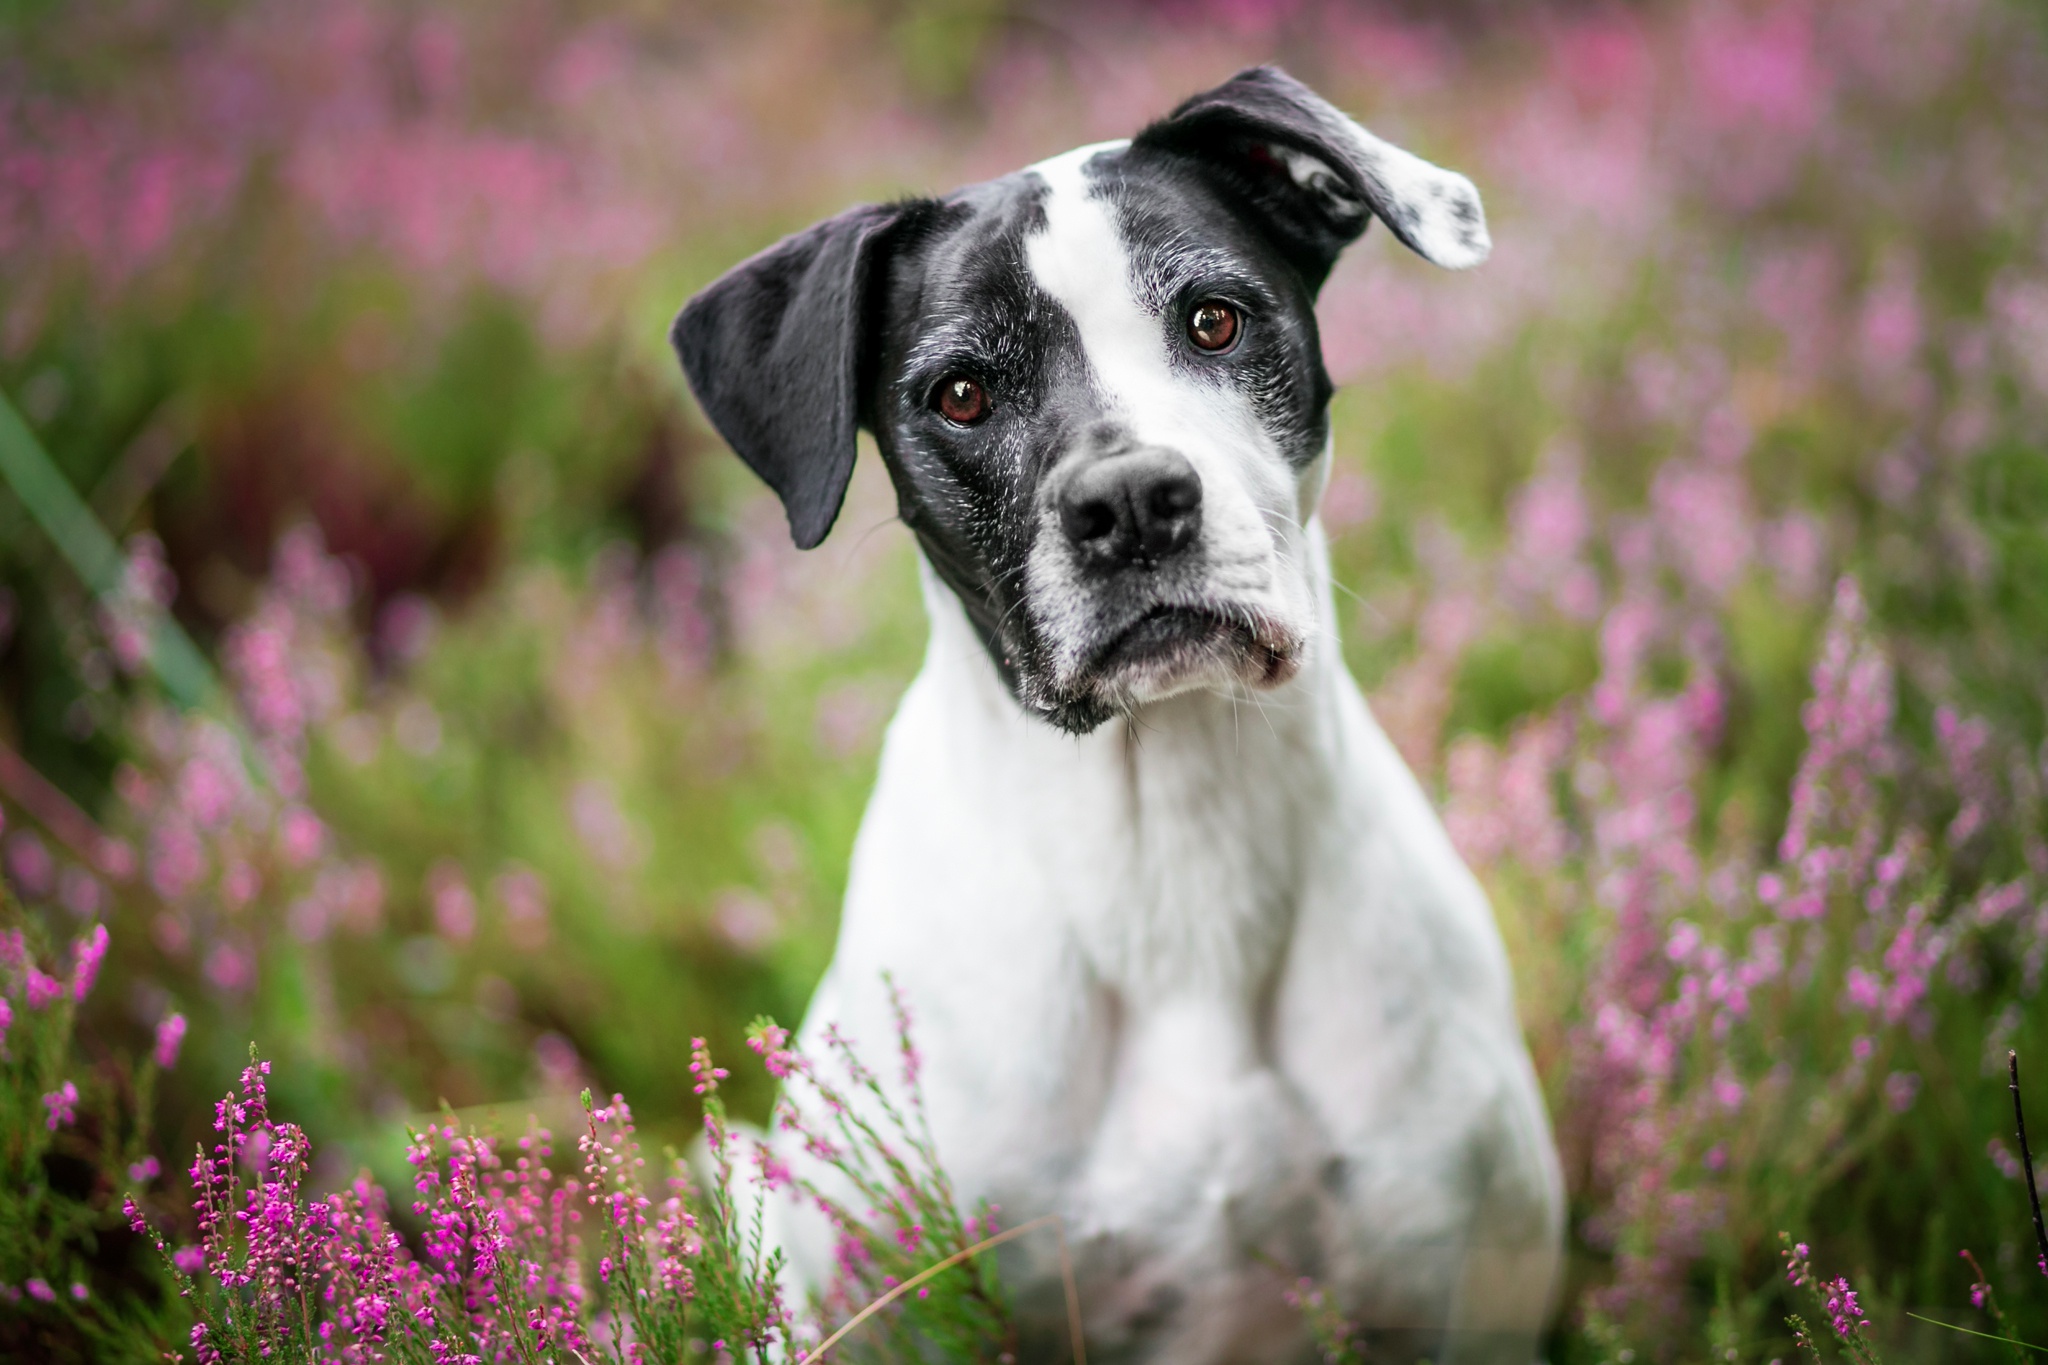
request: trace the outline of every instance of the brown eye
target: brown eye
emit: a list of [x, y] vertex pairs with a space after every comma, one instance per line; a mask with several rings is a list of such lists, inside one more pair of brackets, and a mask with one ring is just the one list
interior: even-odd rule
[[1238, 337], [1241, 321], [1239, 311], [1229, 304], [1216, 300], [1208, 300], [1197, 305], [1189, 316], [1187, 328], [1189, 338], [1198, 349], [1210, 352], [1220, 352], [1228, 349]]
[[978, 383], [964, 376], [954, 375], [943, 380], [939, 386], [937, 406], [942, 416], [956, 425], [968, 426], [979, 422], [987, 415], [989, 404], [985, 391]]

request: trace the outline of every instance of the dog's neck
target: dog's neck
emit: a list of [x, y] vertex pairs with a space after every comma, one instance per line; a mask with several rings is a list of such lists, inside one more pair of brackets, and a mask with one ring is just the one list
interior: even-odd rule
[[1318, 529], [1307, 545], [1320, 591], [1322, 627], [1296, 677], [1266, 692], [1195, 690], [1143, 706], [1082, 737], [1071, 736], [1026, 713], [1005, 685], [957, 597], [926, 564], [921, 570], [933, 635], [919, 686], [933, 692], [956, 778], [950, 796], [982, 808], [980, 822], [1038, 846], [1040, 856], [1082, 888], [1071, 912], [1096, 969], [1133, 1000], [1159, 999], [1190, 990], [1252, 998], [1259, 993], [1288, 937], [1309, 837], [1343, 785], [1340, 688], [1347, 684], [1329, 599], [1327, 553]]

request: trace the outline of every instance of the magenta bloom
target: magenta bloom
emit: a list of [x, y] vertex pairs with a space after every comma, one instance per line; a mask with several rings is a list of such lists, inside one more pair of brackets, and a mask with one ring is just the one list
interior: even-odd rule
[[78, 943], [72, 980], [72, 994], [75, 1001], [83, 1002], [91, 990], [109, 947], [109, 934], [105, 924], [95, 926], [92, 932]]
[[31, 965], [27, 971], [25, 988], [27, 1003], [31, 1009], [42, 1010], [62, 999], [66, 992], [63, 982]]
[[154, 1060], [159, 1068], [168, 1070], [175, 1065], [187, 1027], [186, 1018], [180, 1013], [174, 1012], [164, 1017], [158, 1025], [154, 1045]]
[[38, 1277], [26, 1281], [25, 1288], [31, 1297], [42, 1302], [54, 1302], [56, 1298], [55, 1293], [46, 1281]]
[[74, 1082], [67, 1080], [57, 1090], [45, 1094], [42, 1099], [47, 1111], [46, 1127], [52, 1131], [74, 1122], [76, 1117], [76, 1106], [79, 1096]]

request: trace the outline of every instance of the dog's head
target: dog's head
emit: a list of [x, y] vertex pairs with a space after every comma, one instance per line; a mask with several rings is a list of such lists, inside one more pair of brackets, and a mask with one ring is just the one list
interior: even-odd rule
[[1422, 257], [1455, 269], [1479, 263], [1491, 246], [1472, 184], [1379, 140], [1278, 69], [1258, 67], [1192, 99], [1129, 141], [1086, 148], [938, 199], [856, 208], [788, 239], [732, 270], [688, 303], [671, 336], [703, 409], [735, 450], [783, 499], [796, 543], [814, 547], [833, 523], [852, 473], [858, 425], [874, 432], [908, 523], [934, 569], [958, 596], [1020, 704], [1077, 733], [1136, 705], [1194, 687], [1275, 686], [1296, 672], [1316, 622], [1305, 530], [1326, 474], [1328, 382], [1312, 305], [1338, 254], [1377, 217]]

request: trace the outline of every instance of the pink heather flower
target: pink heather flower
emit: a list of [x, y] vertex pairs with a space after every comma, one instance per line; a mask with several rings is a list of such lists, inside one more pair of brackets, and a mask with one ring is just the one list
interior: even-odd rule
[[157, 1026], [153, 1052], [154, 1061], [159, 1068], [167, 1070], [175, 1065], [187, 1030], [187, 1023], [183, 1014], [174, 1012], [164, 1017]]
[[76, 945], [71, 991], [75, 1001], [83, 1002], [91, 991], [108, 949], [110, 938], [107, 928], [102, 924], [94, 927], [93, 931]]
[[39, 1277], [28, 1279], [24, 1286], [30, 1297], [45, 1303], [55, 1302], [56, 1294], [45, 1280]]
[[1831, 1326], [1838, 1337], [1846, 1339], [1868, 1324], [1861, 1313], [1856, 1294], [1845, 1277], [1839, 1277], [1825, 1287], [1825, 1306], [1830, 1316]]
[[293, 867], [306, 867], [320, 856], [326, 842], [326, 827], [319, 817], [303, 807], [295, 806], [286, 811], [282, 819], [280, 829], [281, 852], [286, 862]]
[[912, 1040], [912, 1015], [902, 990], [892, 977], [885, 977], [890, 999], [902, 1062], [904, 1083], [916, 1098], [922, 1066], [922, 1057]]
[[128, 1174], [131, 1180], [140, 1183], [155, 1179], [161, 1172], [161, 1164], [155, 1156], [150, 1155], [128, 1166]]
[[458, 863], [451, 859], [445, 859], [435, 865], [428, 875], [427, 885], [436, 927], [441, 936], [455, 943], [465, 943], [474, 935], [477, 924], [477, 901]]
[[55, 860], [44, 843], [34, 832], [23, 830], [9, 838], [5, 847], [5, 867], [26, 899], [37, 900], [47, 896], [53, 887], [56, 871]]
[[188, 1245], [176, 1249], [171, 1257], [174, 1268], [180, 1273], [190, 1276], [201, 1273], [205, 1266], [205, 1252], [203, 1247], [198, 1245]]
[[6, 1057], [5, 1044], [6, 1036], [13, 1021], [13, 1008], [5, 996], [0, 996], [0, 1057]]
[[74, 1082], [67, 1080], [56, 1090], [41, 1097], [47, 1111], [46, 1127], [52, 1131], [75, 1122], [79, 1095]]
[[709, 1053], [707, 1040], [701, 1037], [692, 1038], [689, 1069], [692, 1075], [697, 1078], [692, 1092], [699, 1095], [714, 1093], [718, 1087], [718, 1082], [728, 1077], [730, 1072], [714, 1065]]
[[251, 985], [253, 975], [247, 954], [235, 945], [223, 943], [217, 945], [209, 954], [205, 963], [205, 975], [214, 986], [224, 993], [237, 994]]
[[187, 763], [178, 779], [178, 805], [203, 829], [216, 829], [226, 821], [240, 792], [238, 783], [225, 766], [207, 757], [195, 757]]
[[26, 978], [26, 999], [30, 1009], [41, 1010], [63, 998], [66, 993], [64, 985], [59, 979], [31, 966], [28, 970]]
[[1848, 1004], [1858, 1009], [1870, 1012], [1878, 1010], [1884, 998], [1883, 983], [1879, 977], [1861, 967], [1851, 967], [1846, 975], [1845, 986], [1845, 995]]
[[69, 1290], [74, 1301], [85, 1302], [89, 1297], [89, 1289], [83, 1282], [74, 1282]]
[[785, 1079], [799, 1069], [800, 1059], [788, 1046], [789, 1034], [786, 1028], [764, 1019], [748, 1030], [748, 1046], [763, 1058], [764, 1068], [776, 1079]]
[[123, 1209], [132, 1231], [139, 1235], [146, 1233], [147, 1224], [142, 1211], [131, 1196], [124, 1196]]

